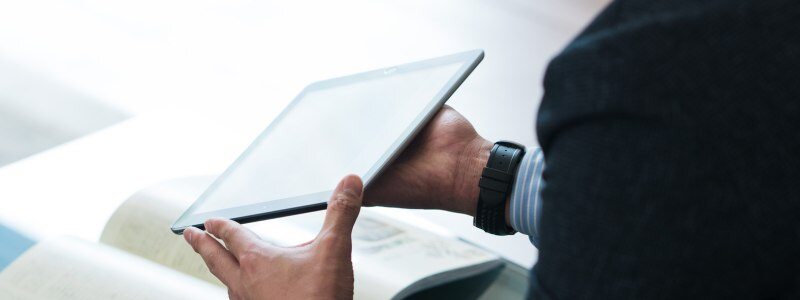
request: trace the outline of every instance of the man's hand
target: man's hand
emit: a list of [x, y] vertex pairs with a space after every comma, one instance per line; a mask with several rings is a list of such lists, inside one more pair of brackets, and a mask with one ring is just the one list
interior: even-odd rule
[[475, 216], [479, 191], [478, 182], [483, 168], [486, 164], [493, 144], [479, 136], [472, 125], [461, 115], [449, 106], [445, 106], [419, 134], [401, 155], [365, 192], [365, 205], [390, 206], [408, 208], [441, 209]]
[[[277, 247], [266, 243], [251, 231], [235, 222], [223, 219], [212, 219], [204, 223], [207, 231], [210, 235], [192, 227], [184, 231], [184, 237], [197, 253], [201, 255], [212, 273], [226, 285], [231, 299], [349, 299], [353, 297], [354, 279], [351, 257], [352, 242], [351, 237], [352, 229], [360, 210], [363, 187], [361, 180], [356, 175], [349, 175], [340, 182], [329, 201], [324, 224], [318, 236], [312, 241], [290, 248]], [[212, 235], [224, 241], [225, 247], [211, 236]]]

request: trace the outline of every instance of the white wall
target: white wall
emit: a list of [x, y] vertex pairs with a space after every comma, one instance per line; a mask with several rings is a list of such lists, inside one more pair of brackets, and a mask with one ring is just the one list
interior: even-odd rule
[[[508, 138], [531, 144], [535, 141], [532, 132], [533, 117], [541, 92], [541, 77], [547, 62], [590, 18], [607, 0], [515, 0], [501, 1], [455, 0], [432, 1], [420, 0], [390, 1], [347, 0], [343, 1], [229, 1], [161, 0], [115, 1], [95, 0], [73, 1], [43, 0], [21, 1], [0, 1], [0, 58], [17, 63], [96, 99], [107, 102], [133, 114], [168, 108], [190, 109], [196, 106], [240, 106], [247, 110], [285, 104], [309, 81], [475, 48], [484, 48], [487, 54], [485, 61], [450, 102], [468, 116], [482, 132], [492, 138]], [[500, 115], [521, 129], [506, 130], [486, 125]]]

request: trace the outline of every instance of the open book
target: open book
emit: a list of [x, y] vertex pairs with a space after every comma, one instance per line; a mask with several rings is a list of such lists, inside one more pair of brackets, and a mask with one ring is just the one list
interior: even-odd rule
[[[210, 273], [202, 260], [182, 238], [170, 232], [170, 225], [209, 183], [207, 177], [172, 181], [152, 187], [135, 194], [121, 205], [106, 224], [99, 244], [71, 238], [56, 238], [40, 242], [26, 252], [0, 273], [0, 299], [227, 299], [227, 289]], [[354, 229], [352, 257], [355, 275], [355, 299], [397, 299], [424, 294], [435, 288], [483, 277], [482, 282], [490, 281], [503, 264], [497, 256], [451, 237], [442, 236], [393, 219], [383, 214], [363, 209]], [[324, 211], [254, 223], [246, 225], [264, 239], [279, 245], [293, 245], [312, 239], [322, 225]], [[457, 284], [460, 295], [478, 295], [488, 284], [469, 284]]]

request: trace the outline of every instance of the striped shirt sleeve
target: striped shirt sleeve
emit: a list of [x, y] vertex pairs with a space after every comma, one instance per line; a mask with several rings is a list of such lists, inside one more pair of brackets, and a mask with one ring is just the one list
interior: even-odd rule
[[542, 184], [542, 172], [544, 168], [544, 161], [542, 152], [540, 148], [528, 148], [519, 166], [516, 177], [509, 200], [509, 218], [512, 228], [521, 233], [528, 235], [534, 246], [538, 246], [539, 234], [539, 222], [542, 202], [540, 195], [540, 191]]

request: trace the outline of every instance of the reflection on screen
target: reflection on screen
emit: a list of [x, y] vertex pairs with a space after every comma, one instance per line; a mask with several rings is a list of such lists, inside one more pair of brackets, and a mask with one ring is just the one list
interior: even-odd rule
[[268, 135], [262, 137], [251, 150], [226, 177], [219, 182], [215, 189], [208, 192], [206, 199], [196, 208], [195, 213], [202, 213], [332, 190], [344, 175], [352, 173], [363, 177], [370, 169], [382, 157], [423, 111], [463, 63], [447, 65], [389, 75], [374, 79], [307, 92], [274, 127]]

